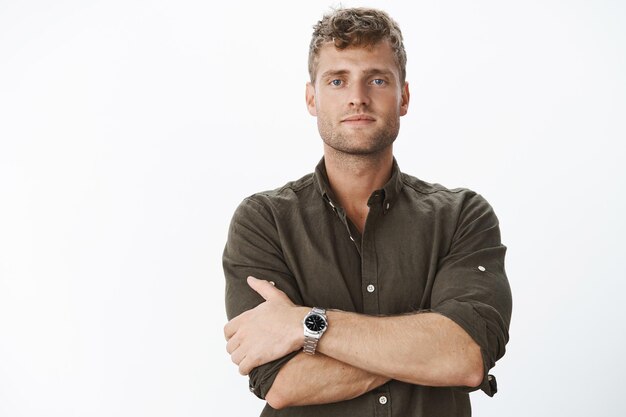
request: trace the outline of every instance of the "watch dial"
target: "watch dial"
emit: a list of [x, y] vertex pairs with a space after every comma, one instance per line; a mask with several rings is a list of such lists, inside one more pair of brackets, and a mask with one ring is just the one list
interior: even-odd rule
[[322, 317], [318, 315], [309, 315], [305, 321], [305, 325], [309, 330], [317, 332], [321, 331], [326, 327], [326, 323]]

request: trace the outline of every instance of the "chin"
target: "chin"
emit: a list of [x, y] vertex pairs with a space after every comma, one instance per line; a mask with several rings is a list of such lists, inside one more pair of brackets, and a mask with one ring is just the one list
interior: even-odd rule
[[389, 148], [391, 144], [384, 146], [370, 146], [366, 147], [360, 146], [334, 146], [331, 144], [327, 144], [336, 151], [347, 155], [360, 156], [372, 156], [381, 154]]

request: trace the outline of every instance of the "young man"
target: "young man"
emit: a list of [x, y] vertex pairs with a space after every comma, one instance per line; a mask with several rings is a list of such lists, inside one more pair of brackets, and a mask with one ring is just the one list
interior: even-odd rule
[[495, 379], [487, 373], [504, 353], [511, 313], [511, 295], [504, 269], [505, 248], [501, 243], [497, 217], [489, 205], [480, 195], [465, 189], [452, 190], [424, 182], [399, 171], [391, 149], [399, 131], [399, 118], [408, 112], [409, 89], [405, 79], [406, 56], [399, 27], [382, 11], [361, 8], [336, 10], [316, 24], [309, 54], [310, 83], [306, 86], [306, 105], [316, 119], [324, 145], [324, 157], [313, 173], [273, 191], [256, 194], [244, 200], [233, 216], [223, 260], [226, 279], [226, 307], [229, 320], [224, 329], [228, 353], [243, 375], [250, 375], [250, 390], [268, 402], [262, 416], [470, 416], [469, 391], [478, 387], [491, 396], [496, 392]]

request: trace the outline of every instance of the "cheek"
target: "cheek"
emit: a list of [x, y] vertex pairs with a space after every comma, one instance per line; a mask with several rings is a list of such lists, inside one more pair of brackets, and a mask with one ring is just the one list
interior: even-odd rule
[[[385, 97], [384, 102], [385, 108], [389, 110], [387, 111], [391, 114], [392, 113], [398, 115], [403, 115], [402, 98], [401, 96], [399, 97], [395, 95], [392, 97]], [[382, 100], [381, 103], [383, 102]]]
[[332, 106], [332, 104], [336, 99], [336, 97], [330, 96], [327, 94], [318, 94], [316, 97], [316, 104], [319, 110], [319, 108], [323, 109], [329, 106]]
[[316, 105], [317, 113], [318, 117], [322, 116], [328, 118], [335, 114], [338, 114], [339, 108], [337, 104], [337, 100], [332, 98], [327, 97], [323, 97], [316, 100]]

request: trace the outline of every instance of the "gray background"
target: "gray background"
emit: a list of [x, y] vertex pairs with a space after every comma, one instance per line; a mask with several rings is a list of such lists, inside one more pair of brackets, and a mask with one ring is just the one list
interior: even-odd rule
[[[0, 1], [0, 416], [183, 416], [230, 415], [256, 415], [264, 403], [252, 396], [226, 353], [221, 329], [225, 322], [221, 254], [231, 213], [242, 199], [253, 192], [276, 187], [311, 171], [323, 152], [314, 121], [304, 107], [307, 50], [312, 26], [332, 4], [326, 1], [71, 1]], [[453, 1], [344, 1], [345, 6], [365, 4], [385, 8], [402, 26], [409, 58], [408, 71], [412, 100], [395, 149], [401, 169], [430, 182], [473, 188], [490, 200], [500, 218], [515, 307], [507, 355], [494, 368], [501, 391], [493, 398], [472, 394], [476, 416], [620, 416], [626, 344], [622, 293], [626, 292], [623, 242], [626, 180], [624, 169], [626, 129], [626, 3], [600, 0]]]

